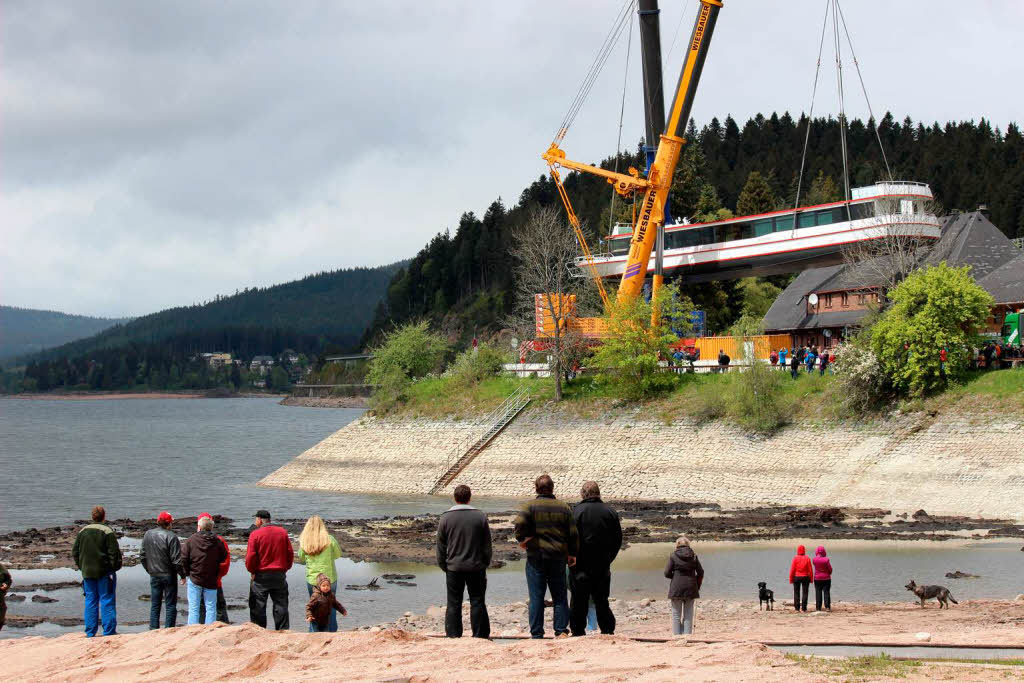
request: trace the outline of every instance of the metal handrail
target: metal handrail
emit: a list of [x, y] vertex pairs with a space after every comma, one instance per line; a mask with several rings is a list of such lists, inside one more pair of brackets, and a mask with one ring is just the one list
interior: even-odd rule
[[[520, 408], [525, 403], [524, 399], [528, 399], [528, 393], [527, 388], [521, 386], [511, 394], [496, 408], [478, 422], [478, 426], [487, 425], [487, 432], [496, 425], [500, 415], [502, 420], [510, 411]], [[447, 455], [445, 470], [446, 474], [454, 464], [467, 452], [469, 448], [482, 438], [485, 433], [475, 436], [471, 434], [457, 444]]]

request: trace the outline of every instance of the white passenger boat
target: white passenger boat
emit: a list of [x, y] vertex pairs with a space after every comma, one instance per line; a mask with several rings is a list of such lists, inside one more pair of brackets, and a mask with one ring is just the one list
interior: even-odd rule
[[[703, 223], [678, 223], [665, 225], [664, 270], [689, 282], [694, 282], [794, 272], [807, 268], [841, 263], [844, 245], [896, 236], [933, 240], [940, 237], [939, 219], [928, 211], [928, 203], [934, 198], [928, 184], [906, 181], [889, 181], [852, 189], [851, 200]], [[621, 223], [607, 239], [609, 253], [593, 255], [594, 263], [601, 278], [620, 278], [625, 267], [633, 227]], [[652, 252], [646, 272], [654, 273], [655, 257]], [[576, 265], [585, 272], [585, 259], [581, 257]]]

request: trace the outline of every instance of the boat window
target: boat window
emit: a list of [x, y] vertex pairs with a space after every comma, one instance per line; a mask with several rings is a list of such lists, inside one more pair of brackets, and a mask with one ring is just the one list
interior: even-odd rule
[[621, 239], [619, 240], [611, 240], [611, 245], [610, 249], [613, 254], [623, 254], [628, 252], [630, 241], [625, 239]]
[[814, 227], [816, 224], [815, 212], [803, 212], [798, 215], [799, 219], [798, 224], [798, 228]]
[[773, 231], [773, 222], [772, 218], [766, 218], [764, 219], [760, 219], [753, 222], [753, 236], [758, 237], [769, 234]]
[[850, 206], [851, 220], [855, 220], [873, 217], [875, 214], [873, 202], [865, 202], [857, 204], [851, 204]]
[[775, 217], [774, 222], [774, 227], [775, 231], [785, 231], [793, 229], [794, 219], [793, 215]]

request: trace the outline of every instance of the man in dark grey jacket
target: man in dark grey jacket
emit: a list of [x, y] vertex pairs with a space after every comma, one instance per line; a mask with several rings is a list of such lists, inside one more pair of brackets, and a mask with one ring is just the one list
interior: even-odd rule
[[455, 505], [441, 515], [437, 532], [436, 553], [438, 565], [446, 573], [447, 605], [445, 620], [446, 637], [461, 637], [463, 633], [462, 610], [464, 590], [469, 594], [472, 637], [490, 638], [490, 624], [485, 602], [486, 582], [486, 569], [490, 566], [492, 555], [492, 544], [486, 513], [469, 505], [471, 494], [469, 486], [459, 485], [454, 490]]
[[177, 607], [177, 578], [185, 578], [182, 566], [180, 540], [170, 528], [174, 518], [166, 511], [162, 511], [157, 518], [158, 527], [147, 531], [144, 535], [140, 555], [140, 562], [150, 576], [151, 594], [150, 629], [159, 629], [161, 604], [165, 604], [165, 628], [171, 628], [176, 625]]

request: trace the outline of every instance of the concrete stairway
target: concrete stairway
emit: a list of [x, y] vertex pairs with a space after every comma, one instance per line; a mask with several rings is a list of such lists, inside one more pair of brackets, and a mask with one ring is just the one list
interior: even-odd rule
[[444, 490], [465, 467], [513, 420], [524, 410], [532, 399], [525, 387], [521, 387], [506, 398], [504, 402], [479, 422], [487, 427], [486, 432], [474, 441], [471, 437], [454, 448], [448, 455], [445, 471], [429, 491], [432, 496]]

